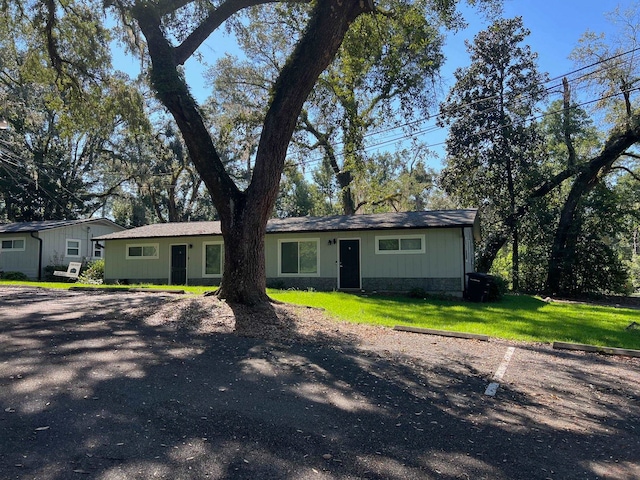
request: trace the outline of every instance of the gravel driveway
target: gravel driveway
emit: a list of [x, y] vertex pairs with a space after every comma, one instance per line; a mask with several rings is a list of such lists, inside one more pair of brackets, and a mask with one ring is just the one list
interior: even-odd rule
[[[147, 293], [95, 293], [0, 287], [0, 479], [9, 479], [350, 479], [640, 479], [640, 359], [556, 351], [545, 345], [499, 341], [462, 340], [327, 322], [317, 311], [299, 309], [288, 320], [292, 335], [254, 332], [253, 338], [233, 333], [233, 310], [214, 299]], [[497, 374], [501, 378], [494, 396], [484, 393]]]

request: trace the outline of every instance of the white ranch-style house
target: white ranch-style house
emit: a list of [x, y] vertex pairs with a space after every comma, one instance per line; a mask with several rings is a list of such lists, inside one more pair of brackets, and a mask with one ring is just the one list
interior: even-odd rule
[[[273, 219], [268, 222], [265, 241], [265, 253], [267, 285], [272, 287], [326, 290], [359, 290], [385, 292], [404, 292], [419, 288], [426, 292], [461, 296], [465, 290], [466, 274], [474, 271], [474, 240], [480, 239], [477, 210], [460, 210], [432, 211], [362, 215]], [[103, 235], [94, 239], [105, 244], [105, 282], [110, 283], [137, 283], [218, 285], [222, 277], [224, 257], [224, 246], [219, 221], [155, 224]]]
[[101, 243], [95, 240], [96, 237], [124, 230], [125, 228], [103, 217], [93, 219], [40, 221], [0, 224], [0, 271], [7, 272], [21, 272], [31, 279], [41, 281], [45, 267], [50, 265], [65, 266], [72, 262], [84, 262], [101, 258], [103, 253]]

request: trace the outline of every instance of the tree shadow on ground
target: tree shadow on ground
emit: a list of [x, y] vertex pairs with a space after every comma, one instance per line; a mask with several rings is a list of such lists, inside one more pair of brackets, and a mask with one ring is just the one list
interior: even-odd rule
[[[64, 293], [0, 296], [0, 478], [53, 480], [75, 478], [118, 479], [159, 478], [298, 479], [303, 478], [438, 479], [636, 478], [640, 459], [638, 391], [624, 387], [607, 392], [607, 406], [617, 402], [618, 410], [599, 409], [592, 419], [579, 404], [574, 412], [561, 412], [563, 416], [575, 415], [576, 428], [552, 418], [554, 410], [525, 391], [509, 386], [500, 399], [484, 396], [487, 378], [465, 359], [436, 364], [400, 352], [385, 356], [359, 349], [350, 339], [325, 334], [275, 341], [268, 336], [243, 336], [232, 332], [198, 335], [196, 324], [182, 330], [169, 325], [151, 325], [134, 312], [154, 312], [169, 300], [157, 295], [127, 295], [95, 294]], [[273, 328], [296, 328], [294, 319], [282, 320], [274, 311]], [[565, 371], [566, 379], [583, 383], [585, 372], [577, 368]], [[588, 380], [604, 389], [608, 379], [595, 372]]]

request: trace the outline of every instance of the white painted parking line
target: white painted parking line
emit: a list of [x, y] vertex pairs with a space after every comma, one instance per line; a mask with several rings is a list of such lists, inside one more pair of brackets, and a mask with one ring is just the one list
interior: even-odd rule
[[499, 387], [499, 383], [502, 379], [505, 373], [509, 363], [515, 351], [515, 347], [508, 347], [508, 348], [502, 361], [492, 378], [493, 382], [490, 383], [485, 391], [485, 395], [491, 396], [495, 396]]

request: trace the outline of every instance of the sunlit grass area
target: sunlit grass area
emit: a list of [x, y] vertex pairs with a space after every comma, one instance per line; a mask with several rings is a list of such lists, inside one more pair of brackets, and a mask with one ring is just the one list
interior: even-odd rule
[[[640, 349], [640, 328], [626, 329], [633, 321], [640, 325], [640, 310], [571, 303], [547, 302], [533, 296], [521, 295], [507, 295], [501, 302], [480, 304], [454, 300], [445, 300], [432, 298], [416, 299], [400, 296], [366, 296], [337, 292], [324, 292], [289, 290], [267, 290], [273, 299], [288, 303], [323, 308], [330, 317], [345, 321], [379, 325], [391, 327], [399, 325], [482, 334], [507, 339], [547, 343], [555, 341], [571, 342], [622, 348]], [[190, 294], [199, 295], [217, 288], [202, 286], [133, 285], [85, 285], [77, 283], [0, 281], [0, 286], [15, 285], [67, 289], [71, 287], [120, 288], [143, 288], [165, 290], [182, 290]]]
[[640, 310], [627, 309], [570, 303], [546, 302], [533, 296], [519, 295], [508, 295], [500, 302], [482, 304], [451, 300], [428, 299], [420, 300], [403, 297], [359, 296], [338, 292], [270, 291], [270, 295], [275, 299], [290, 303], [324, 308], [328, 314], [338, 319], [353, 322], [392, 326], [399, 325], [483, 334], [501, 338], [534, 342], [544, 342], [563, 341], [613, 347], [640, 349], [640, 329], [625, 329], [634, 321], [640, 324]]
[[161, 285], [145, 284], [125, 285], [103, 284], [85, 284], [77, 282], [46, 282], [12, 281], [0, 280], [0, 286], [26, 286], [57, 289], [69, 289], [73, 287], [81, 287], [107, 289], [124, 289], [139, 288], [153, 290], [175, 290], [198, 295], [214, 290], [218, 287], [204, 286]]

